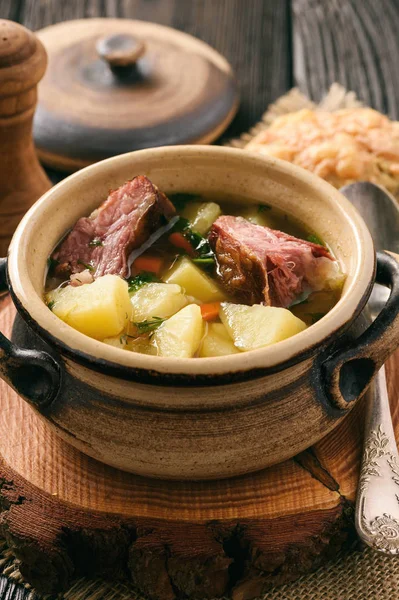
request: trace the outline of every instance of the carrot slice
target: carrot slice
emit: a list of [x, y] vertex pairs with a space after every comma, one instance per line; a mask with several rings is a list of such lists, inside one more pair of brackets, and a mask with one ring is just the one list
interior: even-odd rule
[[212, 303], [207, 303], [200, 305], [201, 312], [202, 318], [206, 321], [210, 321], [214, 320], [218, 317], [220, 308], [220, 302], [214, 302]]
[[134, 270], [138, 273], [143, 272], [150, 272], [159, 275], [162, 269], [163, 264], [163, 260], [161, 257], [148, 255], [141, 255], [134, 261], [133, 266]]
[[178, 232], [174, 232], [168, 238], [171, 244], [178, 248], [183, 250], [190, 256], [195, 256], [195, 252], [190, 242], [185, 237], [182, 233]]

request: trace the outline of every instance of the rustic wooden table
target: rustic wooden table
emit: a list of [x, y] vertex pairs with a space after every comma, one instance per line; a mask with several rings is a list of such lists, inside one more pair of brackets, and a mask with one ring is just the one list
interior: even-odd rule
[[[399, 71], [396, 65], [399, 54], [399, 0], [275, 0], [0, 0], [0, 17], [15, 20], [34, 30], [56, 22], [77, 18], [105, 16], [142, 19], [169, 25], [195, 35], [213, 46], [228, 58], [237, 74], [241, 90], [241, 108], [228, 133], [235, 135], [245, 130], [257, 121], [269, 103], [293, 86], [297, 86], [315, 100], [320, 99], [332, 82], [337, 81], [356, 92], [361, 100], [394, 118], [399, 118]], [[28, 597], [27, 592], [2, 577], [0, 581], [0, 598], [6, 600], [21, 600]]]

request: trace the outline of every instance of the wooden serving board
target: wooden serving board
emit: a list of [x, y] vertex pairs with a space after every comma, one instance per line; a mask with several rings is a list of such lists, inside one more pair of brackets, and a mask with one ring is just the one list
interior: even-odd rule
[[[234, 600], [250, 599], [258, 596], [271, 585], [289, 581], [316, 567], [354, 539], [352, 519], [361, 452], [364, 403], [359, 403], [333, 433], [309, 450], [291, 460], [258, 473], [228, 480], [207, 482], [168, 482], [147, 479], [113, 469], [85, 456], [57, 437], [40, 417], [5, 384], [0, 382], [0, 483], [1, 529], [10, 547], [21, 562], [20, 570], [27, 581], [40, 591], [51, 593], [65, 588], [72, 577], [83, 574], [130, 578], [140, 591], [155, 599], [171, 600], [177, 596], [197, 598], [213, 598], [230, 592]], [[7, 297], [0, 305], [0, 330], [9, 337], [16, 309]], [[388, 364], [389, 392], [393, 401], [399, 395], [399, 378], [394, 374], [399, 354]], [[396, 401], [392, 407], [396, 431], [399, 436], [399, 407]]]

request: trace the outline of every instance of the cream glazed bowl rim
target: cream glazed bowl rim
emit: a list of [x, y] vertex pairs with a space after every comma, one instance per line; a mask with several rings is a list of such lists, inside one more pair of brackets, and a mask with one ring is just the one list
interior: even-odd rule
[[[330, 340], [339, 332], [347, 328], [364, 306], [374, 281], [375, 253], [370, 233], [358, 212], [342, 194], [329, 184], [312, 174], [287, 162], [241, 150], [223, 147], [194, 145], [196, 146], [174, 146], [143, 150], [116, 156], [87, 167], [63, 180], [42, 196], [25, 215], [15, 233], [10, 246], [8, 258], [8, 276], [11, 294], [19, 311], [32, 328], [62, 353], [76, 361], [102, 372], [108, 369], [117, 376], [128, 378], [139, 372], [155, 375], [214, 377], [220, 375], [249, 372], [272, 372], [296, 363], [312, 354], [318, 346]], [[352, 257], [355, 262], [351, 280], [345, 287], [342, 297], [326, 316], [304, 331], [288, 339], [264, 348], [227, 356], [197, 359], [167, 358], [128, 352], [90, 338], [68, 326], [51, 312], [43, 301], [37, 278], [40, 271], [43, 283], [46, 269], [45, 257], [35, 252], [35, 236], [43, 235], [43, 227], [51, 227], [49, 219], [76, 189], [79, 184], [86, 185], [97, 178], [112, 176], [132, 164], [132, 177], [139, 173], [140, 162], [150, 165], [154, 162], [182, 161], [182, 168], [206, 160], [223, 165], [228, 162], [234, 179], [234, 169], [263, 174], [265, 178], [272, 177], [307, 189], [321, 197], [350, 228], [355, 250]], [[32, 275], [36, 276], [36, 284], [32, 280]], [[83, 210], [80, 217], [89, 212]]]

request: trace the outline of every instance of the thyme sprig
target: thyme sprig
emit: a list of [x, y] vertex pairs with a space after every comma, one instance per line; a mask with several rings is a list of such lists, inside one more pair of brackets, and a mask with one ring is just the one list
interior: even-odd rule
[[129, 293], [134, 293], [136, 292], [147, 283], [155, 282], [159, 282], [158, 277], [154, 273], [148, 272], [143, 272], [133, 277], [128, 279], [128, 289]]
[[133, 324], [137, 329], [140, 334], [144, 334], [154, 332], [166, 319], [160, 317], [154, 316], [150, 319], [139, 322], [133, 322]]

